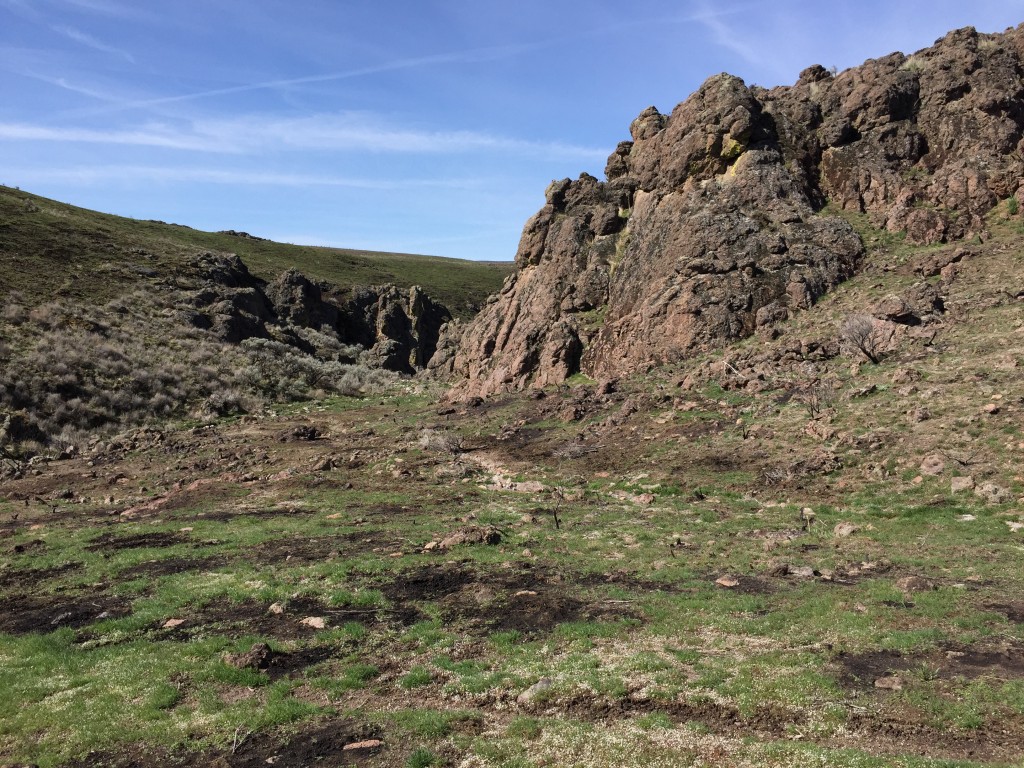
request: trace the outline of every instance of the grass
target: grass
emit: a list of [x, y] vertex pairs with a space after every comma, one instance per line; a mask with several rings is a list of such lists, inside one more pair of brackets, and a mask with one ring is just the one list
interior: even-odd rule
[[[72, 206], [0, 185], [0, 232], [4, 246], [0, 254], [6, 266], [0, 278], [0, 297], [13, 290], [21, 292], [31, 306], [59, 298], [97, 305], [125, 292], [125, 282], [143, 282], [150, 271], [164, 276], [192, 256], [207, 251], [237, 253], [256, 276], [269, 281], [291, 267], [313, 278], [344, 287], [391, 283], [403, 288], [420, 284], [431, 298], [447, 306], [454, 316], [464, 318], [473, 314], [487, 296], [496, 291], [512, 268], [511, 262], [482, 262], [416, 255], [294, 245], [195, 230], [181, 225], [128, 219]], [[53, 275], [65, 276], [56, 282]]]

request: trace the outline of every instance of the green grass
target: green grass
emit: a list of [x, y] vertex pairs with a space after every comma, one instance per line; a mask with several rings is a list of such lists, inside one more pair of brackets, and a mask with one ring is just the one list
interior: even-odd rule
[[269, 281], [288, 268], [295, 268], [310, 277], [345, 287], [392, 283], [402, 288], [420, 284], [431, 298], [447, 306], [455, 317], [469, 317], [488, 295], [496, 291], [512, 268], [512, 262], [479, 262], [430, 256], [293, 245], [196, 230], [180, 225], [130, 219], [79, 208], [0, 185], [0, 255], [6, 267], [0, 272], [0, 298], [12, 290], [20, 291], [30, 306], [60, 297], [99, 304], [125, 292], [127, 282], [142, 281], [142, 271], [151, 270], [164, 276], [196, 254], [208, 251], [237, 253], [256, 276]]

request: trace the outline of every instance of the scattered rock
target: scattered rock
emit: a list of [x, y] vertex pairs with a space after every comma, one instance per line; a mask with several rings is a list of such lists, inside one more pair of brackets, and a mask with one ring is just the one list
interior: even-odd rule
[[180, 626], [186, 623], [186, 619], [176, 618], [170, 618], [165, 621], [161, 626], [165, 629], [175, 628]]
[[900, 578], [895, 583], [895, 587], [903, 593], [908, 594], [919, 592], [931, 591], [935, 589], [934, 583], [920, 576], [913, 575]]
[[889, 676], [877, 678], [874, 682], [874, 687], [880, 689], [885, 690], [898, 691], [903, 689], [903, 684], [901, 679], [897, 676], [893, 675], [894, 676]]
[[438, 548], [445, 550], [461, 545], [484, 544], [494, 546], [500, 543], [502, 539], [501, 533], [496, 528], [479, 526], [466, 526], [453, 532], [438, 542]]
[[993, 504], [1000, 504], [1008, 502], [1012, 499], [1012, 495], [1009, 490], [992, 482], [985, 482], [974, 488], [975, 495], [980, 497]]
[[973, 490], [975, 487], [975, 482], [972, 476], [964, 476], [962, 477], [955, 477], [951, 479], [951, 493], [957, 493]]
[[922, 462], [920, 466], [920, 470], [923, 474], [931, 476], [936, 476], [942, 473], [945, 468], [945, 462], [943, 457], [938, 454], [929, 454]]
[[722, 587], [731, 589], [737, 587], [740, 583], [738, 579], [729, 575], [725, 575], [716, 579], [715, 584]]
[[855, 533], [859, 530], [859, 526], [849, 522], [839, 522], [834, 528], [834, 535], [838, 537], [847, 537]]
[[343, 751], [366, 750], [378, 749], [383, 745], [383, 741], [376, 739], [370, 739], [362, 741], [356, 742], [344, 745], [342, 749]]
[[284, 613], [284, 607], [281, 603], [275, 602], [268, 607], [268, 612], [275, 615], [280, 615]]
[[1016, 532], [1024, 530], [1024, 522], [1010, 521], [1005, 521], [1006, 525], [1009, 527], [1011, 532]]
[[263, 669], [268, 666], [273, 655], [273, 652], [267, 644], [261, 642], [253, 645], [249, 651], [241, 654], [227, 654], [224, 660], [227, 665], [240, 669]]
[[521, 705], [525, 705], [531, 703], [551, 689], [553, 685], [552, 679], [546, 678], [541, 678], [540, 680], [524, 691], [517, 696], [517, 703]]
[[991, 415], [997, 415], [1000, 411], [1000, 406], [995, 403], [989, 403], [982, 407], [982, 412]]
[[302, 619], [299, 623], [305, 626], [315, 629], [324, 629], [326, 626], [326, 620], [322, 617], [307, 617]]

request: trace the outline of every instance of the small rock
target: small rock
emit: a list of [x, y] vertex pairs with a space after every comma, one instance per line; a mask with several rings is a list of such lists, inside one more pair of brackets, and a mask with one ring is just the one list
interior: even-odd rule
[[809, 566], [798, 566], [789, 568], [789, 573], [800, 578], [813, 578], [815, 575], [814, 569]]
[[521, 555], [522, 557], [531, 558], [533, 557], [533, 551], [528, 548], [527, 548], [522, 551]]
[[936, 476], [942, 473], [945, 468], [945, 463], [943, 457], [937, 454], [932, 454], [925, 457], [920, 466], [920, 470], [924, 475]]
[[646, 493], [635, 496], [634, 499], [635, 503], [646, 506], [652, 504], [655, 500], [654, 494], [650, 493]]
[[317, 471], [320, 472], [333, 470], [335, 467], [335, 463], [332, 457], [325, 457], [314, 464], [313, 471]]
[[322, 617], [305, 617], [299, 623], [305, 626], [316, 629], [324, 629], [326, 625], [326, 620]]
[[171, 618], [162, 623], [162, 628], [175, 628], [180, 626], [186, 623], [186, 619], [175, 618]]
[[726, 575], [717, 579], [715, 583], [720, 586], [726, 588], [733, 588], [739, 585], [739, 580], [732, 576]]
[[269, 646], [265, 643], [255, 643], [249, 651], [241, 654], [228, 654], [225, 658], [225, 663], [238, 669], [262, 669], [267, 666], [273, 654]]
[[982, 409], [983, 412], [989, 415], [997, 415], [1000, 411], [1000, 407], [995, 403], [987, 403]]
[[1009, 527], [1011, 532], [1017, 532], [1024, 529], [1024, 522], [1009, 521], [1005, 521], [1006, 525]]
[[975, 488], [974, 491], [975, 495], [986, 499], [989, 503], [998, 504], [1005, 503], [1011, 499], [1011, 495], [1010, 491], [992, 482], [985, 482]]
[[935, 585], [929, 580], [919, 576], [909, 576], [898, 579], [895, 583], [895, 587], [902, 592], [907, 593], [930, 591], [935, 589]]
[[902, 690], [903, 686], [901, 679], [895, 675], [893, 676], [882, 677], [874, 680], [874, 687], [880, 689], [897, 691]]
[[542, 678], [529, 688], [522, 692], [517, 698], [517, 703], [522, 705], [530, 703], [547, 691], [550, 690], [553, 684], [550, 678]]
[[848, 537], [859, 530], [859, 526], [849, 522], [839, 522], [834, 528], [834, 535], [838, 537]]
[[423, 552], [430, 552], [436, 550], [439, 546], [439, 541], [431, 541], [425, 544], [423, 548]]
[[955, 477], [951, 479], [951, 492], [956, 493], [973, 490], [975, 486], [975, 482], [972, 476], [966, 476], [964, 477]]
[[537, 596], [537, 591], [527, 590], [520, 590], [515, 593], [515, 597], [533, 596]]
[[381, 747], [383, 743], [381, 740], [373, 739], [369, 739], [344, 745], [342, 749], [343, 751], [366, 750], [375, 749]]
[[969, 514], [961, 514], [956, 518], [960, 521], [967, 522], [976, 520], [976, 516]]
[[284, 613], [284, 608], [281, 603], [275, 602], [268, 607], [268, 612], [275, 615], [280, 615]]
[[324, 518], [330, 520], [339, 519], [343, 517], [343, 513], [333, 513]]

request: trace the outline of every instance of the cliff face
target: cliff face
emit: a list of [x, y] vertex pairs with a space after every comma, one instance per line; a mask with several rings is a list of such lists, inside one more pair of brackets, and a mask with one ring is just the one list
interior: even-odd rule
[[632, 142], [622, 142], [608, 160], [605, 182], [586, 175], [550, 185], [544, 206], [525, 226], [516, 258], [517, 270], [470, 325], [450, 331], [433, 363], [434, 370], [461, 376], [460, 393], [480, 395], [559, 382], [579, 370], [600, 379], [675, 359], [751, 334], [758, 327], [810, 306], [823, 294], [855, 273], [864, 248], [845, 220], [821, 213], [826, 205], [869, 214], [876, 225], [905, 233], [912, 242], [931, 243], [983, 234], [985, 213], [1001, 199], [1016, 193], [1024, 177], [1024, 26], [995, 36], [960, 29], [911, 57], [896, 53], [835, 75], [816, 65], [804, 71], [796, 85], [764, 90], [725, 74], [713, 77], [668, 117], [649, 107], [631, 125]]

